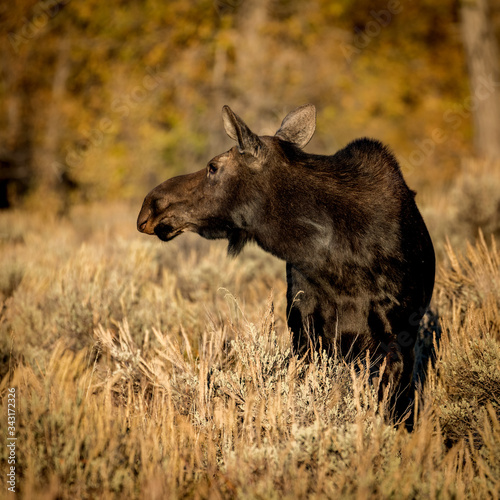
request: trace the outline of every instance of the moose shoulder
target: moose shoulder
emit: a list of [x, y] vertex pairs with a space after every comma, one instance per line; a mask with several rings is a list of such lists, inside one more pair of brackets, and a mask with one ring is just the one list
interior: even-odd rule
[[430, 301], [434, 284], [435, 260], [431, 239], [414, 200], [414, 193], [407, 187], [395, 157], [379, 142], [367, 139], [356, 140], [332, 156], [307, 154], [302, 149], [310, 140], [315, 130], [315, 107], [307, 104], [289, 113], [274, 136], [258, 136], [226, 105], [222, 112], [225, 131], [238, 145], [208, 161], [207, 167], [197, 172], [169, 179], [155, 188], [146, 196], [137, 221], [138, 230], [167, 241], [186, 231], [193, 231], [206, 238], [228, 238], [228, 252], [236, 256], [248, 241], [254, 241], [265, 250], [286, 261], [287, 281], [287, 316], [297, 353], [319, 345], [353, 357], [369, 350], [376, 367], [385, 361], [384, 384], [390, 384], [396, 401], [399, 392], [399, 406], [406, 404], [411, 388], [415, 341], [419, 323]]

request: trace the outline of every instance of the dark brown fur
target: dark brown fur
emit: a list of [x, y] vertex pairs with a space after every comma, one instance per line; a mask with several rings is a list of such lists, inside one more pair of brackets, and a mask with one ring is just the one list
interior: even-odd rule
[[147, 195], [138, 218], [138, 230], [167, 241], [185, 231], [194, 231], [206, 238], [228, 238], [228, 252], [236, 256], [248, 241], [254, 241], [265, 250], [286, 261], [287, 283], [287, 315], [297, 352], [302, 353], [311, 345], [335, 349], [352, 358], [369, 350], [377, 367], [385, 360], [384, 385], [390, 384], [400, 414], [407, 407], [410, 396], [415, 344], [419, 323], [430, 301], [434, 284], [435, 260], [432, 242], [414, 200], [414, 193], [407, 187], [395, 157], [379, 142], [367, 139], [356, 140], [332, 156], [309, 155], [302, 150], [312, 136], [315, 128], [315, 108], [306, 104], [287, 115], [275, 136], [256, 136], [228, 106], [223, 108], [223, 119], [227, 134], [237, 142], [237, 146], [211, 160], [204, 170], [166, 180]]

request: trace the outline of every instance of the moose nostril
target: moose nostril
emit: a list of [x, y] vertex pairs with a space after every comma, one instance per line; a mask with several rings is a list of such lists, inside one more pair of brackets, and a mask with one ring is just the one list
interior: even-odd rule
[[151, 214], [151, 209], [147, 206], [145, 206], [147, 202], [144, 202], [137, 219], [137, 230], [140, 232], [146, 232], [146, 227]]
[[137, 227], [138, 231], [143, 232], [145, 232], [147, 223], [148, 223], [149, 217], [149, 213], [145, 216], [139, 216], [137, 223]]

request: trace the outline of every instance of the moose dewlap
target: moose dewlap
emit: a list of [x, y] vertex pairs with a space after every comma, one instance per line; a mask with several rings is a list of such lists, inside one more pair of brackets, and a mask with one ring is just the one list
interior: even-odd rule
[[379, 142], [367, 139], [356, 140], [332, 156], [308, 154], [302, 150], [314, 134], [316, 113], [313, 105], [304, 105], [289, 113], [274, 136], [258, 136], [226, 105], [222, 111], [223, 123], [228, 136], [238, 143], [235, 147], [215, 157], [200, 171], [166, 180], [146, 196], [137, 221], [138, 230], [167, 241], [186, 231], [193, 231], [208, 239], [228, 238], [228, 253], [237, 255], [248, 241], [254, 241], [265, 250], [286, 261], [287, 285], [287, 316], [297, 352], [302, 353], [312, 346], [322, 346], [353, 358], [369, 350], [372, 361], [378, 366], [385, 362], [384, 385], [390, 384], [393, 394], [400, 393], [399, 406], [407, 404], [411, 386], [415, 344], [419, 323], [431, 299], [435, 273], [435, 257], [432, 243], [426, 227], [394, 156]]

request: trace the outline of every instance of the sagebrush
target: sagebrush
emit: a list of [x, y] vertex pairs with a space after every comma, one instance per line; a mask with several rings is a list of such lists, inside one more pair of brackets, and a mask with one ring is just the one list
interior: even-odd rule
[[[499, 498], [500, 489], [500, 254], [494, 238], [480, 235], [462, 248], [441, 243], [441, 258], [432, 308], [439, 317], [440, 337], [427, 333], [426, 344], [436, 347], [418, 398], [416, 426], [412, 434], [384, 419], [386, 401], [379, 401], [365, 360], [350, 364], [320, 352], [308, 363], [294, 355], [286, 326], [284, 264], [251, 246], [236, 260], [226, 259], [224, 244], [186, 236], [168, 245], [144, 239], [133, 230], [134, 207], [106, 206], [106, 225], [101, 224], [102, 207], [74, 209], [68, 219], [46, 219], [21, 212], [6, 212], [0, 220], [2, 267], [0, 273], [2, 423], [6, 414], [6, 388], [17, 387], [17, 482], [19, 498], [426, 498]], [[1, 446], [0, 470], [5, 471], [7, 450]]]

